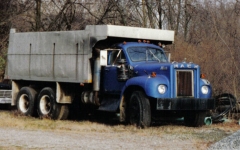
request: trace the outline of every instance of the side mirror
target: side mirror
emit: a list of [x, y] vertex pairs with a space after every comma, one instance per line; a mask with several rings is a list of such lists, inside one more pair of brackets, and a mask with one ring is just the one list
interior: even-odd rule
[[168, 57], [167, 55], [168, 58], [169, 63], [171, 60], [171, 53], [168, 53]]
[[100, 53], [100, 66], [107, 66], [107, 64], [108, 58], [107, 60], [108, 56], [107, 54], [109, 54], [107, 52], [109, 51], [105, 50], [101, 50]]

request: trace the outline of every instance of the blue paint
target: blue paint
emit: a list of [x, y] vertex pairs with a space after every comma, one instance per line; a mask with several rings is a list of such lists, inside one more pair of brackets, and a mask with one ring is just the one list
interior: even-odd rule
[[[121, 94], [120, 99], [127, 87], [132, 86], [136, 86], [142, 88], [145, 92], [147, 96], [154, 98], [178, 98], [178, 94], [176, 91], [177, 83], [176, 79], [177, 73], [182, 71], [192, 73], [193, 90], [193, 94], [192, 98], [200, 99], [198, 98], [206, 99], [211, 98], [212, 90], [210, 83], [205, 80], [200, 79], [200, 68], [197, 64], [184, 62], [178, 63], [177, 62], [173, 63], [168, 62], [165, 54], [163, 49], [153, 44], [141, 43], [133, 42], [129, 42], [126, 44], [120, 44], [116, 47], [119, 49], [122, 49], [122, 54], [126, 60], [126, 65], [132, 68], [132, 76], [127, 80], [123, 82], [119, 82], [117, 78], [118, 74], [117, 70], [117, 66], [112, 66], [110, 65], [105, 67], [104, 76], [104, 84], [103, 91], [108, 93], [114, 92], [118, 94]], [[162, 94], [158, 93], [158, 86], [161, 84], [166, 85], [167, 89], [166, 93]], [[209, 93], [204, 95], [201, 91], [201, 87], [205, 85], [209, 87]], [[156, 72], [156, 77], [151, 77], [152, 72]]]

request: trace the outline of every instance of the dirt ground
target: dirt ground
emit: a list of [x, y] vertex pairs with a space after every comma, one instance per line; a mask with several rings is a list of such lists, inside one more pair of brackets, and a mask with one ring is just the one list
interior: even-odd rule
[[27, 130], [7, 128], [1, 128], [0, 131], [1, 136], [0, 139], [0, 144], [2, 149], [35, 149], [205, 149], [207, 145], [203, 144], [202, 146], [196, 147], [197, 141], [191, 139], [185, 140], [187, 139], [180, 139], [175, 135], [173, 136], [163, 137], [155, 135], [153, 136], [143, 135], [135, 133], [131, 134], [121, 133], [109, 133], [89, 132], [77, 133], [62, 131], [47, 131], [31, 130]]
[[227, 137], [240, 130], [240, 127], [235, 120], [228, 121], [224, 123], [215, 124], [198, 128], [187, 127], [183, 125], [181, 121], [177, 122], [167, 122], [155, 123], [152, 127], [145, 129], [139, 129], [133, 126], [125, 125], [121, 124], [115, 120], [108, 119], [104, 121], [96, 119], [88, 121], [64, 121], [42, 120], [35, 118], [19, 116], [10, 111], [0, 110], [0, 117], [1, 121], [0, 126], [0, 149], [76, 149], [150, 149], [161, 149], [165, 150], [172, 149], [207, 149], [217, 142]]

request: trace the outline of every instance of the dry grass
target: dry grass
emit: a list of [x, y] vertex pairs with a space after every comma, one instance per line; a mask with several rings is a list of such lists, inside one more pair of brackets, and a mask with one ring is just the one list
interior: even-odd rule
[[211, 144], [216, 142], [240, 129], [240, 127], [236, 121], [229, 122], [217, 124], [214, 124], [210, 126], [205, 126], [198, 128], [187, 127], [183, 125], [179, 124], [164, 124], [156, 125], [152, 127], [145, 129], [139, 129], [133, 126], [118, 124], [113, 124], [85, 121], [57, 121], [45, 119], [39, 120], [41, 119], [31, 117], [19, 116], [17, 113], [8, 111], [0, 111], [0, 117], [1, 121], [0, 123], [0, 127], [4, 127], [21, 129], [28, 130], [44, 130], [58, 132], [63, 132], [86, 133], [114, 133], [115, 137], [124, 134], [124, 136], [133, 135], [140, 136], [148, 138], [155, 138], [153, 137], [163, 138], [167, 141], [187, 141], [195, 143], [196, 149], [205, 149]]

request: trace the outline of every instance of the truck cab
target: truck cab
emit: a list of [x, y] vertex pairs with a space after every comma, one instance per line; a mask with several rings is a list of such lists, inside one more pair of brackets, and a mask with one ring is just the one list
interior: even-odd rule
[[[164, 51], [164, 49], [154, 44], [141, 42], [124, 42], [116, 46], [116, 49], [112, 49], [102, 50], [100, 55], [101, 69], [102, 73], [101, 74], [101, 88], [102, 98], [100, 108], [101, 110], [116, 111], [119, 107], [122, 121], [127, 121], [140, 126], [149, 126], [151, 122], [151, 119], [144, 119], [144, 117], [149, 118], [159, 118], [169, 116], [184, 117], [187, 125], [194, 126], [199, 126], [203, 125], [207, 110], [208, 110], [214, 107], [214, 101], [211, 97], [212, 91], [210, 83], [208, 80], [200, 78], [200, 67], [192, 62], [186, 63], [188, 62], [169, 62]], [[109, 105], [112, 101], [114, 105]], [[113, 101], [115, 97], [117, 101]]]

